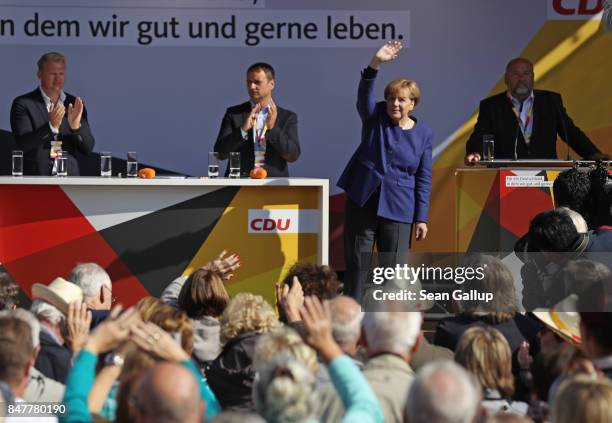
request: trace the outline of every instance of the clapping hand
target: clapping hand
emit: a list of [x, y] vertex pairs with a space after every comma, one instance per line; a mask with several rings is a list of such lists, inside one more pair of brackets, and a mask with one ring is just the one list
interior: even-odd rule
[[270, 130], [274, 128], [277, 118], [277, 107], [274, 101], [271, 98], [271, 101], [269, 105], [269, 109], [266, 121], [266, 125], [268, 130]]
[[139, 347], [143, 350], [154, 354], [161, 359], [176, 362], [180, 362], [189, 360], [189, 356], [182, 348], [172, 337], [169, 333], [153, 323], [140, 321], [132, 327], [132, 335], [131, 340]]
[[252, 129], [256, 120], [258, 115], [262, 108], [260, 104], [256, 104], [252, 109], [245, 119], [242, 125], [242, 129], [246, 132], [247, 132]]
[[381, 64], [394, 60], [399, 52], [402, 48], [401, 42], [397, 41], [388, 41], [378, 50], [372, 59], [370, 65], [373, 69], [378, 70]]
[[64, 105], [57, 103], [51, 103], [48, 114], [49, 121], [52, 127], [59, 130], [61, 123], [66, 111]]
[[119, 305], [112, 310], [109, 317], [97, 326], [90, 335], [84, 348], [89, 351], [95, 354], [103, 353], [114, 349], [129, 338], [131, 328], [141, 319], [136, 308], [132, 307], [120, 315], [123, 307]]
[[72, 352], [80, 351], [87, 341], [87, 340], [92, 319], [92, 313], [87, 308], [86, 302], [74, 301], [69, 304], [66, 322], [67, 329], [66, 342]]
[[72, 130], [78, 130], [81, 125], [81, 120], [84, 108], [83, 100], [79, 97], [77, 97], [74, 104], [69, 104], [67, 114], [68, 121], [69, 125]]
[[300, 315], [300, 310], [304, 303], [304, 293], [300, 282], [297, 276], [293, 276], [291, 289], [287, 283], [282, 288], [280, 283], [275, 283], [276, 293], [276, 300], [279, 311], [283, 310], [288, 323], [296, 322], [301, 320]]

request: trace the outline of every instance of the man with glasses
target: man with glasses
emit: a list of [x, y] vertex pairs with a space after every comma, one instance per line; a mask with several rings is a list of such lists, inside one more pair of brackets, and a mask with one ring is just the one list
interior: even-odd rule
[[111, 280], [108, 274], [102, 267], [95, 263], [80, 263], [70, 273], [69, 280], [79, 286], [83, 292], [83, 299], [90, 310], [110, 310], [113, 302], [112, 289], [112, 285]]

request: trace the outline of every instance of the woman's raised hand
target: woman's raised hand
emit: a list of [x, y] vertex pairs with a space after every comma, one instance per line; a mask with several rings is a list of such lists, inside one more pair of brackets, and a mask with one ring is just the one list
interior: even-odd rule
[[381, 64], [387, 62], [394, 60], [399, 52], [402, 48], [401, 42], [397, 41], [388, 41], [378, 50], [372, 59], [370, 66], [374, 69], [378, 70]]

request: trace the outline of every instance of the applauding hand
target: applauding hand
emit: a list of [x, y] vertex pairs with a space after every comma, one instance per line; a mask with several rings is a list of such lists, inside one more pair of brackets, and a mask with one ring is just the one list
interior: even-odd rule
[[51, 103], [48, 114], [49, 121], [52, 127], [59, 130], [62, 120], [65, 114], [65, 109], [64, 105], [57, 103]]
[[259, 113], [261, 109], [261, 105], [257, 104], [252, 109], [245, 119], [242, 125], [242, 129], [246, 132], [247, 132], [252, 129]]
[[75, 131], [79, 129], [81, 125], [81, 121], [84, 108], [83, 100], [78, 96], [74, 104], [69, 104], [67, 114], [68, 122], [71, 129]]

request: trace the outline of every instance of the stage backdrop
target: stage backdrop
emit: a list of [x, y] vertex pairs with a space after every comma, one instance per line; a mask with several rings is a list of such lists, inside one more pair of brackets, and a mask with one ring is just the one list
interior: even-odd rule
[[401, 39], [406, 47], [397, 60], [380, 71], [379, 94], [389, 79], [403, 76], [416, 79], [422, 88], [422, 101], [415, 113], [435, 130], [436, 156], [429, 240], [415, 245], [416, 250], [452, 251], [455, 227], [449, 214], [454, 212], [454, 169], [462, 163], [464, 143], [473, 126], [479, 100], [503, 88], [501, 77], [507, 60], [522, 54], [535, 62], [537, 87], [561, 92], [570, 115], [600, 147], [609, 150], [612, 122], [609, 76], [612, 72], [612, 35], [602, 33], [599, 24], [602, 0], [334, 0], [76, 0], [0, 0], [0, 94], [0, 129], [8, 130], [11, 99], [37, 86], [35, 60], [44, 52], [57, 49], [68, 56], [67, 91], [84, 97], [98, 150], [111, 151], [120, 158], [128, 151], [137, 151], [142, 162], [189, 175], [204, 175], [208, 151], [212, 149], [225, 108], [246, 100], [245, 69], [255, 61], [270, 61], [277, 69], [276, 103], [298, 113], [302, 157], [289, 168], [292, 175], [331, 179], [330, 262], [340, 269], [343, 197], [334, 184], [360, 139], [360, 122], [354, 106], [360, 70], [366, 66], [375, 49], [386, 39]]

